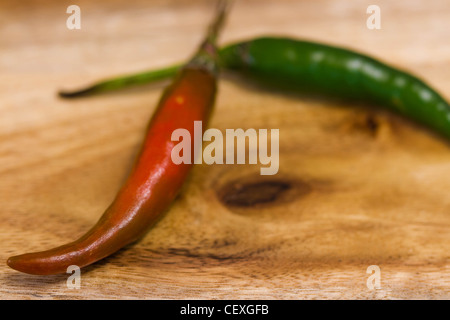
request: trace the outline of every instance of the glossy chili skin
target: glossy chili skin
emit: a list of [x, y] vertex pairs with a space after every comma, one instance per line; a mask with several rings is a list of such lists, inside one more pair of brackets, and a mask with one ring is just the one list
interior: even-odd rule
[[133, 170], [113, 202], [93, 228], [78, 240], [51, 250], [12, 257], [7, 261], [9, 266], [19, 271], [31, 274], [46, 275], [66, 272], [68, 266], [75, 265], [81, 268], [97, 261], [111, 254], [141, 237], [158, 219], [174, 199], [179, 191], [192, 165], [188, 164], [174, 164], [171, 158], [171, 150], [178, 142], [170, 140], [173, 130], [182, 128], [188, 130], [193, 137], [194, 131], [194, 121], [202, 121], [206, 126], [213, 104], [216, 91], [216, 84], [215, 75], [208, 71], [188, 66], [180, 71], [174, 82], [164, 93], [155, 112], [148, 126], [145, 139]]
[[263, 37], [230, 45], [220, 50], [221, 63], [224, 67], [241, 71], [272, 84], [281, 84], [305, 92], [312, 92], [323, 95], [367, 102], [372, 102], [408, 117], [433, 129], [446, 137], [450, 139], [450, 105], [433, 89], [422, 80], [404, 71], [392, 67], [366, 55], [346, 49], [313, 42], [303, 41], [287, 38]]

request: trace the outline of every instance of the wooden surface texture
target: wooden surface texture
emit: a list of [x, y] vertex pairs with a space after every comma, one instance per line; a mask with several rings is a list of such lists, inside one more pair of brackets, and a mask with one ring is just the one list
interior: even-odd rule
[[[142, 240], [82, 271], [81, 290], [68, 289], [66, 285], [68, 275], [30, 276], [7, 268], [5, 261], [11, 255], [46, 249], [74, 240], [94, 224], [112, 200], [127, 175], [149, 119], [166, 82], [68, 102], [55, 96], [58, 89], [73, 88], [105, 77], [159, 67], [187, 59], [198, 44], [213, 13], [212, 1], [76, 1], [82, 12], [82, 30], [66, 29], [66, 9], [73, 1], [0, 1], [0, 299], [391, 299], [450, 299], [450, 144], [422, 127], [374, 106], [357, 105], [269, 89], [228, 73], [221, 77], [217, 102], [210, 126], [219, 129], [280, 128], [280, 169], [278, 175], [261, 177], [258, 165], [196, 165], [180, 196], [158, 224]], [[220, 43], [224, 43], [265, 34], [291, 36], [343, 46], [363, 52], [419, 75], [450, 101], [450, 2], [443, 0], [375, 1], [381, 7], [382, 30], [368, 30], [366, 9], [373, 1], [322, 0], [318, 1], [235, 1]], [[366, 286], [368, 266], [377, 264], [381, 271], [381, 289], [371, 290]], [[249, 203], [235, 201], [243, 192], [250, 197], [266, 192], [268, 196]]]

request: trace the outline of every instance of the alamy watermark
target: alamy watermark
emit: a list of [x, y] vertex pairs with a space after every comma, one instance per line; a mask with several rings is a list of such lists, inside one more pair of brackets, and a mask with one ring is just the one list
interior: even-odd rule
[[367, 19], [366, 24], [367, 28], [371, 30], [376, 29], [381, 29], [381, 10], [379, 6], [377, 5], [370, 5], [369, 7], [368, 5], [366, 12], [367, 14], [371, 14]]
[[72, 265], [67, 268], [67, 273], [70, 274], [71, 274], [68, 278], [66, 282], [67, 288], [70, 289], [80, 289], [81, 287], [81, 272], [79, 267], [75, 265]]
[[[194, 121], [193, 138], [189, 130], [182, 128], [174, 130], [171, 137], [171, 141], [178, 141], [171, 151], [171, 157], [174, 164], [200, 164], [204, 163], [209, 165], [214, 164], [258, 164], [258, 162], [265, 167], [260, 168], [260, 175], [273, 175], [277, 173], [279, 169], [279, 129], [270, 129], [270, 137], [267, 129], [248, 129], [244, 131], [243, 129], [225, 129], [225, 138], [220, 130], [212, 128], [207, 130], [203, 133], [201, 121]], [[206, 145], [202, 153], [202, 141], [209, 141], [210, 143]], [[248, 140], [248, 149], [246, 149], [246, 143]]]
[[381, 271], [379, 266], [375, 265], [372, 265], [367, 268], [366, 273], [371, 274], [368, 278], [366, 282], [367, 288], [371, 290], [377, 289], [381, 289]]
[[68, 29], [72, 30], [77, 29], [81, 29], [81, 10], [79, 6], [75, 5], [71, 5], [67, 7], [66, 13], [71, 14], [67, 19], [66, 21], [66, 25]]

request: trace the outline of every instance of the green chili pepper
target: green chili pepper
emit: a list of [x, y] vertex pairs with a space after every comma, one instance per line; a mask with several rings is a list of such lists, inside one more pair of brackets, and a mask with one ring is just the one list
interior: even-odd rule
[[229, 46], [221, 50], [222, 63], [228, 68], [237, 69], [245, 69], [257, 76], [273, 82], [284, 82], [303, 90], [308, 90], [323, 94], [366, 101], [375, 102], [428, 126], [450, 139], [450, 106], [437, 92], [418, 78], [403, 71], [396, 69], [365, 55], [341, 48], [320, 44], [283, 38], [260, 38]]
[[[221, 49], [219, 54], [222, 68], [237, 70], [275, 84], [284, 84], [305, 92], [313, 92], [325, 95], [377, 103], [429, 127], [450, 139], [450, 106], [435, 90], [418, 78], [404, 71], [399, 70], [366, 55], [342, 48], [316, 43], [285, 38], [263, 37], [230, 45]], [[151, 82], [174, 74], [179, 66], [175, 66], [161, 70], [152, 71], [126, 77], [120, 77], [77, 92], [70, 93], [70, 96], [76, 96], [96, 87], [96, 91], [103, 91], [111, 88], [111, 81], [117, 82], [112, 89], [117, 89], [139, 83]], [[155, 78], [155, 74], [163, 75]]]

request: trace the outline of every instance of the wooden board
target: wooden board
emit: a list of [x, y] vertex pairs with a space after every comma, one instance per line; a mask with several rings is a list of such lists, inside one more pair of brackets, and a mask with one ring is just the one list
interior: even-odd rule
[[[186, 59], [198, 44], [211, 17], [214, 5], [209, 1], [77, 1], [82, 13], [82, 30], [67, 30], [65, 10], [72, 1], [1, 1], [0, 16], [0, 299], [9, 299], [244, 299], [450, 299], [450, 179], [450, 144], [421, 127], [377, 108], [271, 90], [229, 74], [222, 76], [217, 103], [210, 126], [219, 129], [280, 128], [280, 172], [275, 176], [262, 177], [256, 165], [196, 165], [179, 198], [156, 226], [141, 241], [82, 271], [81, 290], [67, 289], [67, 275], [41, 277], [22, 274], [7, 267], [5, 261], [11, 255], [50, 248], [75, 239], [95, 223], [114, 196], [126, 176], [143, 135], [143, 131], [161, 93], [162, 85], [151, 85], [85, 99], [66, 101], [56, 98], [56, 89], [72, 88], [107, 76], [158, 67]], [[381, 7], [382, 30], [368, 30], [366, 9], [372, 1], [235, 1], [221, 43], [264, 34], [287, 35], [341, 45], [362, 51], [419, 75], [450, 100], [450, 6], [446, 0], [375, 1]], [[381, 271], [381, 289], [371, 290], [366, 286], [368, 266], [377, 264]], [[256, 197], [265, 191], [268, 197]]]

